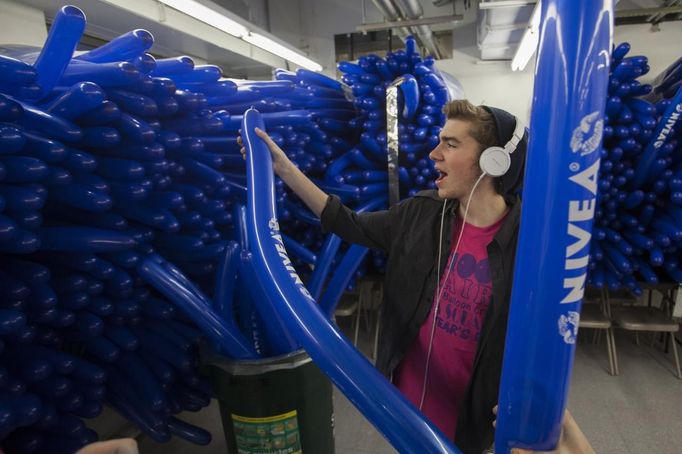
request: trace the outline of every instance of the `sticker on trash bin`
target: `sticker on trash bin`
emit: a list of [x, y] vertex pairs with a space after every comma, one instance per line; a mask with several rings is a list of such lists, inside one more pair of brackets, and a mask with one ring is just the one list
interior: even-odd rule
[[231, 414], [236, 442], [239, 454], [301, 454], [302, 451], [296, 410], [284, 414], [267, 417], [247, 417]]

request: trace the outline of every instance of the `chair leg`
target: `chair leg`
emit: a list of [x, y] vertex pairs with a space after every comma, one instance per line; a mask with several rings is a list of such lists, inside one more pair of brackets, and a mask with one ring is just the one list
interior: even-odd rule
[[606, 342], [608, 355], [609, 363], [610, 374], [615, 376], [615, 371], [614, 364], [612, 348], [610, 336], [608, 334], [608, 330], [606, 336]]
[[676, 341], [674, 337], [674, 333], [670, 331], [670, 343], [672, 346], [672, 354], [673, 352], [676, 367], [677, 375], [678, 379], [682, 379], [682, 373], [680, 367], [680, 362], [677, 350]]
[[641, 345], [639, 343], [639, 335], [637, 331], [635, 331], [635, 342], [637, 346]]
[[354, 325], [354, 341], [353, 345], [357, 347], [358, 343], [358, 337], [359, 331], [360, 319], [361, 301], [358, 301], [358, 305], [356, 308], [355, 318]]
[[376, 363], [378, 352], [379, 328], [380, 330], [380, 318], [378, 312], [377, 314], [377, 319], [374, 337], [373, 353], [372, 358], [373, 362]]
[[614, 375], [619, 375], [619, 369], [617, 356], [617, 352], [614, 333], [613, 327], [608, 329], [608, 334], [607, 334], [611, 341], [612, 352], [613, 354], [614, 371]]

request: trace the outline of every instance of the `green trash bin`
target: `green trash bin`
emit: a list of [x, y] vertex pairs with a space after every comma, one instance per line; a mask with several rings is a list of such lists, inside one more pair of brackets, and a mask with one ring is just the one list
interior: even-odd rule
[[214, 356], [204, 356], [205, 361], [215, 393], [219, 402], [223, 426], [229, 454], [334, 454], [332, 390], [331, 382], [318, 368], [303, 349], [286, 355], [258, 360], [236, 361]]

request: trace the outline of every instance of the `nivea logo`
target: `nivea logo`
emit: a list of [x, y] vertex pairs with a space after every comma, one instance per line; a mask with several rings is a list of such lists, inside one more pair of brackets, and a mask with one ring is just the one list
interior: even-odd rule
[[596, 111], [583, 117], [578, 127], [575, 128], [572, 134], [570, 145], [571, 150], [576, 153], [580, 152], [580, 156], [585, 156], [594, 152], [600, 147], [603, 133], [603, 119], [600, 118], [600, 112]]
[[273, 218], [269, 222], [270, 234], [275, 243], [275, 247], [280, 257], [285, 268], [301, 293], [308, 298], [313, 299], [298, 275], [289, 258], [281, 236], [279, 233], [279, 226], [277, 220]]
[[678, 103], [676, 107], [674, 112], [672, 112], [670, 116], [666, 122], [663, 128], [659, 133], [655, 142], [654, 143], [654, 148], [659, 148], [663, 146], [672, 130], [672, 129], [679, 119], [682, 112], [682, 103]]
[[582, 191], [587, 196], [581, 200], [570, 200], [568, 206], [567, 243], [565, 253], [563, 287], [565, 291], [560, 304], [579, 302], [583, 297], [589, 259], [589, 244], [591, 237], [591, 222], [594, 216], [597, 190], [597, 178], [600, 161], [596, 160], [591, 166], [569, 177], [569, 181], [588, 192]]
[[559, 317], [558, 322], [558, 327], [559, 333], [563, 339], [566, 344], [575, 344], [577, 339], [580, 315], [577, 311], [568, 311], [567, 314], [563, 314]]

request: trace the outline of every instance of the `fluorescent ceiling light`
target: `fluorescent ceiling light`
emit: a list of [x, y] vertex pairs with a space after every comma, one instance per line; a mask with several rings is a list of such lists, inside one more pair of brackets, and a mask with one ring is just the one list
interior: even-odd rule
[[158, 0], [162, 3], [184, 13], [201, 21], [233, 36], [241, 38], [249, 33], [248, 29], [239, 23], [212, 9], [194, 0]]
[[257, 33], [252, 32], [241, 38], [253, 45], [273, 54], [281, 57], [304, 68], [314, 71], [320, 71], [323, 69], [321, 65], [316, 62], [293, 50], [280, 44], [265, 36]]
[[538, 2], [535, 7], [531, 16], [528, 27], [525, 32], [519, 44], [511, 63], [511, 67], [513, 71], [522, 71], [535, 52], [537, 48], [539, 40], [540, 10], [540, 2]]

